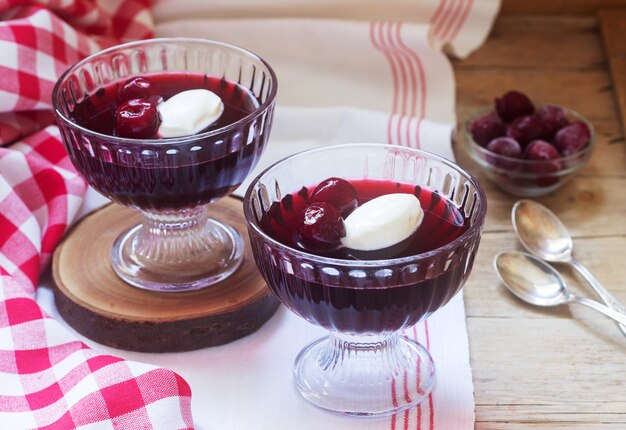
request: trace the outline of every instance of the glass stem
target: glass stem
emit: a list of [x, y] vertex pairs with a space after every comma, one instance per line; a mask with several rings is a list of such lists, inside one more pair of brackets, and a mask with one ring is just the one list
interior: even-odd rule
[[[223, 239], [207, 215], [206, 205], [174, 212], [154, 212], [142, 211], [142, 226], [138, 231], [132, 242], [133, 253], [139, 264], [147, 268], [152, 268], [161, 272], [169, 270], [206, 271], [209, 255], [219, 256], [224, 254], [218, 249], [224, 244]], [[212, 262], [219, 265], [219, 261]]]
[[328, 346], [319, 357], [319, 365], [325, 371], [334, 371], [339, 367], [347, 365], [354, 360], [375, 361], [381, 366], [385, 367], [390, 374], [394, 375], [398, 375], [402, 370], [406, 364], [402, 358], [402, 354], [398, 352], [399, 336], [399, 332], [377, 334], [353, 335], [335, 332], [330, 331], [329, 336]]

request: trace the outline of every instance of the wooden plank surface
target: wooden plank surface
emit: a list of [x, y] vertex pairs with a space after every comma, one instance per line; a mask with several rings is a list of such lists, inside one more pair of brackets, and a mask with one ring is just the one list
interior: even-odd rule
[[598, 12], [600, 26], [607, 57], [611, 72], [614, 91], [616, 95], [621, 115], [622, 130], [626, 130], [626, 28], [626, 9], [615, 10], [603, 9]]
[[[461, 134], [455, 143], [455, 152], [460, 163], [477, 175], [488, 192], [489, 210], [482, 241], [473, 272], [465, 288], [466, 306], [476, 403], [476, 430], [552, 429], [626, 430], [626, 341], [613, 322], [592, 311], [574, 306], [548, 310], [531, 307], [516, 300], [501, 287], [492, 268], [493, 256], [502, 250], [519, 249], [510, 221], [510, 209], [517, 198], [504, 194], [488, 182], [463, 150], [464, 143]], [[467, 60], [454, 62], [457, 85], [458, 119], [461, 126], [472, 111], [493, 101], [493, 97], [514, 88], [528, 92], [532, 97], [563, 104], [588, 116], [597, 128], [597, 145], [591, 160], [564, 188], [537, 200], [545, 204], [560, 216], [574, 237], [575, 254], [620, 301], [626, 302], [626, 222], [622, 216], [626, 211], [626, 147], [597, 19], [593, 17], [527, 17], [505, 16], [497, 20], [493, 33], [484, 46]], [[573, 290], [590, 296], [594, 295], [566, 268], [561, 268]]]
[[586, 15], [595, 14], [599, 9], [606, 8], [624, 7], [625, 0], [502, 0], [501, 13], [504, 15], [529, 15], [527, 14], [537, 15], [541, 14], [546, 15]]

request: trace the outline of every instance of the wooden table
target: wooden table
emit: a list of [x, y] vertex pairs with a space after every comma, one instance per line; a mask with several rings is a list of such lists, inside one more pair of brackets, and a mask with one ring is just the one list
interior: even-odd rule
[[[476, 430], [534, 429], [569, 430], [626, 429], [626, 340], [613, 322], [599, 314], [576, 306], [547, 310], [531, 307], [516, 300], [499, 284], [492, 266], [494, 255], [501, 250], [519, 249], [510, 220], [510, 210], [516, 198], [505, 194], [490, 184], [464, 152], [462, 142], [456, 142], [455, 151], [460, 162], [478, 176], [487, 191], [489, 208], [479, 253], [472, 274], [465, 288], [466, 305], [476, 404]], [[494, 96], [511, 89], [519, 89], [536, 98], [565, 105], [587, 116], [597, 129], [597, 147], [590, 162], [563, 189], [537, 200], [551, 208], [564, 222], [573, 235], [576, 255], [622, 303], [626, 301], [626, 147], [598, 21], [594, 16], [504, 16], [499, 18], [489, 39], [484, 46], [469, 58], [454, 64], [457, 83], [458, 118], [461, 125], [476, 108], [492, 103]], [[570, 276], [572, 289], [593, 296], [583, 283]]]

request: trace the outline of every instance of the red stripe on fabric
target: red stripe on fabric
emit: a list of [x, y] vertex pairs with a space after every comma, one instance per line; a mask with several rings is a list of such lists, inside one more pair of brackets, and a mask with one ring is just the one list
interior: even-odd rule
[[411, 128], [416, 115], [416, 106], [418, 103], [418, 93], [421, 98], [425, 89], [423, 86], [419, 89], [418, 85], [418, 81], [416, 77], [416, 72], [415, 67], [419, 67], [419, 58], [416, 65], [415, 57], [407, 46], [402, 42], [401, 31], [402, 24], [400, 23], [396, 30], [396, 35], [399, 46], [405, 57], [407, 58], [410, 65], [411, 74], [412, 94], [413, 102], [411, 106], [410, 119], [406, 129], [406, 136], [408, 145], [416, 148], [420, 148], [419, 133], [416, 134], [416, 139], [414, 144], [411, 144]]
[[[433, 430], [435, 424], [434, 415], [434, 402], [432, 392], [428, 395], [429, 409], [429, 430]], [[426, 348], [430, 351], [430, 338], [428, 324], [425, 319], [424, 324], [426, 339]]]
[[399, 115], [400, 107], [400, 95], [405, 93], [404, 92], [405, 81], [400, 79], [400, 72], [398, 71], [401, 67], [401, 62], [397, 60], [395, 51], [385, 38], [385, 32], [389, 33], [388, 28], [393, 24], [390, 22], [381, 22], [378, 33], [379, 40], [383, 49], [387, 53], [390, 64], [395, 73], [394, 99], [395, 101], [392, 113], [390, 115], [388, 124], [389, 128], [389, 139], [388, 143], [391, 144], [401, 145], [401, 142], [394, 139], [394, 121], [400, 121]]
[[392, 112], [388, 120], [387, 131], [387, 139], [389, 144], [393, 143], [391, 131], [392, 131], [392, 123], [394, 114], [397, 109], [398, 78], [396, 69], [393, 60], [387, 51], [377, 39], [377, 27], [383, 28], [382, 27], [384, 23], [376, 21], [370, 23], [370, 39], [374, 47], [383, 54], [389, 63], [391, 69], [393, 84]]
[[[412, 401], [409, 393], [408, 384], [408, 373], [406, 369], [405, 368], [403, 377], [404, 397], [405, 402], [410, 403]], [[404, 412], [403, 426], [403, 430], [408, 430], [409, 418], [410, 410], [406, 409]]]
[[[421, 358], [418, 358], [416, 365], [416, 385], [418, 388], [417, 390], [420, 395], [424, 394], [420, 388], [421, 378]], [[416, 429], [421, 430], [422, 408], [421, 403], [417, 405], [417, 414], [416, 421], [417, 419]], [[418, 343], [418, 338], [416, 325], [414, 325], [412, 329], [413, 333], [414, 340]]]
[[[391, 388], [392, 404], [394, 408], [398, 406], [397, 400], [396, 385], [396, 381], [394, 377], [392, 380]], [[391, 430], [395, 430], [396, 428], [396, 420], [397, 416], [395, 413], [391, 418], [391, 427], [390, 425]]]
[[444, 0], [441, 4], [442, 4], [442, 9], [437, 21], [433, 25], [433, 29], [432, 33], [437, 39], [442, 27], [444, 26], [449, 17], [451, 9], [452, 2], [457, 0], [450, 0], [450, 4], [446, 1], [448, 0]]
[[412, 400], [410, 396], [410, 395], [408, 387], [408, 372], [405, 370], [403, 377], [404, 391], [404, 400], [408, 403], [410, 403]]
[[466, 0], [459, 0], [455, 5], [452, 11], [451, 16], [446, 26], [444, 27], [439, 35], [440, 40], [445, 42], [449, 41], [448, 35], [459, 18], [460, 16]]
[[461, 17], [454, 30], [448, 39], [450, 40], [448, 41], [453, 41], [456, 37], [462, 28], [466, 21], [472, 8], [473, 4], [473, 0], [469, 0], [465, 3], [465, 7], [464, 9]]
[[402, 42], [401, 31], [402, 23], [397, 23], [395, 36], [401, 53], [402, 52], [408, 63], [410, 72], [409, 91], [407, 91], [411, 96], [409, 104], [410, 109], [407, 116], [410, 118], [405, 131], [407, 146], [412, 146], [419, 147], [419, 142], [416, 142], [416, 145], [411, 145], [411, 135], [410, 131], [413, 118], [416, 114], [416, 108], [418, 93], [415, 65], [408, 51]]
[[[417, 115], [416, 131], [415, 136], [416, 140], [415, 147], [420, 149], [420, 137], [419, 132], [421, 127], [421, 123], [426, 114], [426, 108], [427, 90], [425, 73], [422, 61], [418, 54], [412, 49], [405, 44], [401, 36], [401, 31], [398, 29], [398, 40], [401, 46], [415, 63], [417, 67], [418, 80], [419, 84], [417, 92], [419, 96], [419, 100], [418, 104], [419, 108]], [[414, 121], [413, 117], [410, 121]], [[410, 129], [411, 122], [409, 126]]]
[[386, 41], [388, 47], [390, 47], [390, 51], [396, 60], [400, 71], [401, 82], [400, 93], [401, 102], [400, 105], [401, 108], [395, 113], [399, 113], [398, 122], [396, 126], [396, 130], [397, 144], [404, 146], [410, 146], [408, 139], [404, 145], [402, 141], [402, 127], [406, 118], [407, 110], [407, 93], [409, 92], [408, 85], [407, 69], [410, 69], [410, 60], [408, 67], [407, 65], [402, 51], [396, 43], [394, 39], [394, 27], [399, 27], [400, 24], [396, 22], [392, 22], [387, 24], [387, 35], [388, 41]]
[[421, 421], [422, 423], [422, 412], [421, 403], [420, 403], [417, 408], [417, 430], [421, 430], [422, 428]]
[[429, 405], [429, 430], [433, 430], [434, 428], [434, 407], [433, 396], [431, 392], [428, 397]]
[[[410, 415], [410, 409], [408, 409], [404, 411], [403, 420], [403, 430], [408, 430]], [[410, 402], [410, 397], [408, 391], [408, 375], [406, 371], [404, 373], [404, 379], [405, 401]]]
[[453, 18], [453, 13], [456, 6], [456, 2], [461, 0], [451, 0], [446, 6], [442, 16], [434, 31], [434, 36], [439, 39], [441, 39], [441, 34], [444, 29]]
[[431, 18], [429, 22], [435, 25], [433, 26], [436, 27], [437, 22], [440, 18], [441, 14], [445, 8], [445, 3], [446, 5], [447, 0], [441, 0], [436, 10]]
[[[402, 98], [401, 109], [397, 113], [399, 114], [396, 126], [396, 137], [398, 145], [407, 146], [411, 146], [409, 130], [408, 125], [406, 129], [406, 139], [403, 143], [402, 131], [407, 118], [407, 112], [409, 109], [409, 105], [414, 106], [415, 102], [415, 87], [410, 85], [415, 81], [414, 77], [415, 71], [414, 71], [410, 60], [400, 46], [396, 39], [401, 24], [399, 22], [389, 23], [387, 30], [387, 35], [389, 39], [389, 43], [392, 52], [398, 63], [402, 79], [402, 84], [400, 91]], [[411, 94], [412, 104], [408, 102], [409, 96]]]

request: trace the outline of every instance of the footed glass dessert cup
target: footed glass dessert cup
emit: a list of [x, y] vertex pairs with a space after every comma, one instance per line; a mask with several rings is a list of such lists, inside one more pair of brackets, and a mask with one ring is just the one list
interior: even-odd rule
[[[117, 203], [139, 210], [142, 216], [140, 223], [117, 238], [112, 250], [112, 265], [115, 272], [128, 283], [139, 288], [163, 292], [193, 290], [209, 286], [226, 278], [240, 266], [243, 258], [243, 239], [232, 226], [207, 217], [207, 206], [235, 190], [255, 166], [266, 145], [271, 127], [277, 81], [274, 72], [266, 62], [251, 52], [223, 43], [201, 39], [165, 38], [128, 43], [99, 52], [75, 64], [62, 75], [53, 90], [53, 103], [63, 142], [75, 167], [93, 188]], [[219, 96], [225, 109], [217, 124], [195, 134], [176, 137], [127, 138], [114, 131], [122, 100], [115, 99], [132, 79], [143, 77], [131, 90], [141, 92], [146, 79], [153, 89], [148, 104], [155, 98], [168, 97], [183, 90], [208, 88]]]
[[[299, 153], [274, 164], [253, 180], [245, 195], [244, 210], [255, 260], [269, 287], [286, 307], [309, 322], [329, 330], [329, 335], [305, 347], [296, 358], [293, 371], [296, 388], [305, 399], [317, 407], [333, 413], [356, 416], [386, 416], [407, 409], [423, 401], [435, 386], [435, 367], [429, 352], [420, 344], [402, 335], [401, 330], [419, 322], [447, 303], [459, 291], [469, 275], [479, 243], [486, 212], [486, 196], [477, 181], [457, 165], [440, 157], [420, 150], [383, 144], [350, 144], [333, 146]], [[393, 193], [407, 190], [418, 197], [425, 213], [422, 224], [415, 234], [428, 243], [426, 251], [412, 253], [415, 242], [396, 259], [383, 252], [371, 251], [367, 257], [334, 258], [307, 251], [292, 242], [282, 233], [293, 212], [301, 211], [316, 185], [330, 177], [339, 177], [355, 184], [358, 192]], [[403, 395], [392, 396], [392, 384], [412, 381]], [[448, 236], [451, 225], [448, 219], [455, 219], [454, 235]]]

